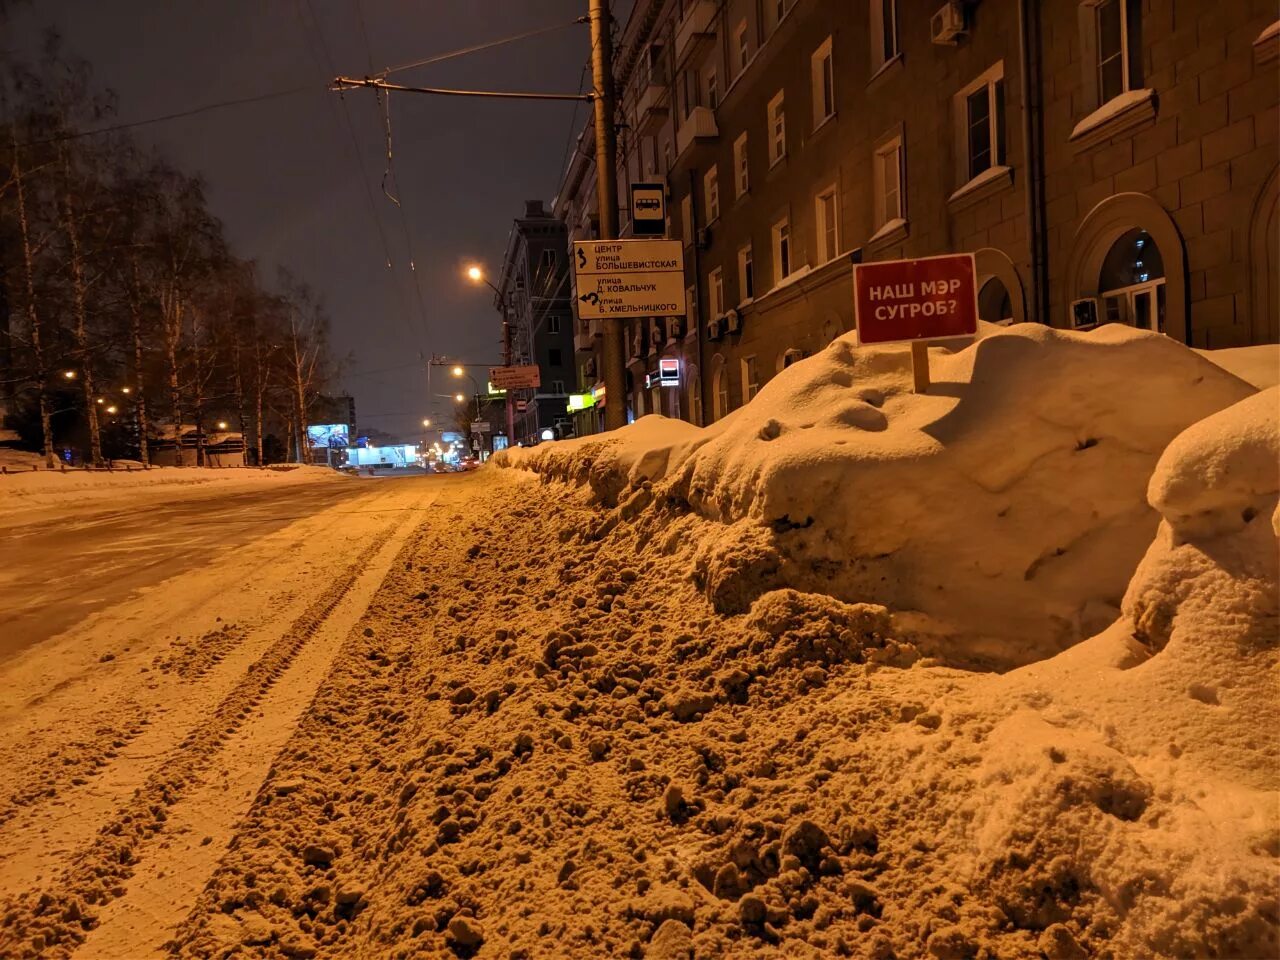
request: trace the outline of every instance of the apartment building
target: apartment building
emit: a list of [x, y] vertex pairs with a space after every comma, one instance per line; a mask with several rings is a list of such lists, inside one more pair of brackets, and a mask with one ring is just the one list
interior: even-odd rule
[[[973, 251], [979, 272], [979, 315], [991, 322], [1035, 321], [1070, 329], [1117, 321], [1156, 330], [1200, 348], [1280, 340], [1280, 218], [1277, 213], [1277, 42], [1274, 3], [1248, 0], [1219, 5], [1181, 0], [638, 0], [618, 42], [619, 197], [632, 181], [666, 180], [671, 235], [684, 241], [689, 315], [627, 324], [628, 404], [633, 417], [654, 412], [710, 423], [749, 400], [772, 375], [852, 328], [851, 263]], [[585, 128], [555, 207], [577, 239], [595, 236], [594, 142]], [[581, 389], [592, 389], [599, 380], [598, 329], [576, 327]], [[660, 356], [680, 358], [681, 383], [663, 387], [652, 374]]]
[[515, 391], [517, 406], [514, 443], [537, 442], [548, 429], [557, 438], [572, 435], [572, 421], [567, 411], [569, 393], [576, 385], [573, 328], [574, 313], [571, 309], [566, 227], [563, 220], [553, 215], [541, 200], [526, 201], [524, 215], [514, 220], [495, 287], [495, 304], [511, 328], [513, 363], [537, 365], [540, 369], [540, 388]]

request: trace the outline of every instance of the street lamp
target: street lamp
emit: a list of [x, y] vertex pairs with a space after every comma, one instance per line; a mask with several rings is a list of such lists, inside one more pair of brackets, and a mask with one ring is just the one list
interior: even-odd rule
[[422, 421], [422, 426], [425, 428], [429, 428], [431, 425], [431, 420], [428, 418], [424, 418]]
[[[484, 277], [484, 273], [479, 265], [473, 264], [467, 268], [466, 275], [474, 283], [484, 282], [496, 294], [502, 317], [503, 345], [503, 367], [510, 367], [513, 361], [511, 319], [510, 315], [511, 305], [506, 295]], [[514, 443], [514, 405], [512, 392], [508, 389], [505, 400], [505, 414], [508, 443]]]
[[74, 380], [77, 375], [76, 371], [72, 370], [65, 370], [62, 375], [65, 379], [70, 380]]
[[225, 421], [220, 421], [216, 423], [219, 430], [224, 430], [228, 429], [228, 423]]
[[114, 405], [105, 407], [107, 414], [115, 414], [118, 412], [118, 408]]
[[484, 280], [484, 274], [482, 268], [475, 264], [468, 266], [466, 273], [468, 278], [473, 282], [479, 282]]
[[461, 403], [465, 402], [465, 394], [459, 393], [454, 395], [455, 402]]

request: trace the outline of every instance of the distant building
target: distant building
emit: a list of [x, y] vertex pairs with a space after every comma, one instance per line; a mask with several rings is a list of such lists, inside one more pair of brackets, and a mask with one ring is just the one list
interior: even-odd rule
[[[524, 215], [513, 222], [494, 296], [511, 327], [514, 364], [536, 364], [540, 370], [541, 387], [513, 392], [520, 408], [515, 415], [515, 442], [534, 443], [549, 429], [557, 438], [572, 434], [572, 422], [568, 413], [568, 395], [576, 384], [577, 372], [575, 364], [566, 231], [564, 223], [547, 210], [541, 200], [526, 201]], [[494, 426], [505, 430], [505, 422]]]
[[[995, 322], [1030, 320], [1066, 328], [1116, 321], [1156, 330], [1196, 347], [1226, 347], [1280, 340], [1280, 218], [1277, 188], [1280, 25], [1273, 0], [1208, 4], [1147, 0], [637, 0], [617, 44], [619, 222], [628, 236], [626, 197], [631, 181], [666, 180], [671, 235], [684, 241], [689, 312], [686, 317], [656, 318], [626, 324], [627, 404], [632, 417], [657, 412], [698, 423], [713, 422], [749, 400], [776, 373], [852, 328], [851, 263], [965, 251], [976, 254], [982, 319]], [[588, 123], [578, 140], [554, 206], [574, 240], [597, 237], [593, 132]], [[602, 387], [599, 325], [575, 326], [580, 391]], [[680, 359], [680, 385], [659, 386], [648, 376], [661, 356]], [[579, 415], [581, 432], [598, 428], [597, 410]]]

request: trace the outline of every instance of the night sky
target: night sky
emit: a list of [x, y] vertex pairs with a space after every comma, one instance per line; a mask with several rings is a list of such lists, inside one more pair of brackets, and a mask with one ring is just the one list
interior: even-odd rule
[[[142, 127], [134, 132], [142, 142], [156, 145], [181, 168], [206, 178], [211, 209], [222, 219], [235, 254], [258, 260], [271, 279], [277, 264], [287, 265], [320, 292], [332, 317], [334, 354], [354, 358], [340, 385], [355, 395], [360, 424], [415, 439], [428, 404], [421, 354], [438, 353], [481, 364], [499, 361], [499, 326], [488, 288], [468, 285], [461, 266], [476, 260], [496, 272], [511, 224], [525, 199], [554, 197], [569, 138], [587, 120], [589, 105], [569, 102], [512, 102], [402, 94], [392, 95], [393, 158], [404, 215], [381, 192], [385, 158], [383, 118], [372, 90], [329, 93], [327, 83], [335, 73], [361, 76], [406, 62], [554, 24], [566, 24], [586, 12], [586, 0], [296, 0], [180, 0], [37, 0], [14, 9], [5, 46], [35, 60], [44, 28], [57, 27], [71, 52], [91, 61], [98, 82], [118, 93], [118, 122], [141, 120], [221, 101], [304, 88], [287, 96]], [[399, 72], [388, 79], [405, 84], [564, 92], [589, 89], [589, 27], [583, 24], [449, 61]], [[408, 266], [411, 236], [422, 307]], [[437, 398], [433, 415], [444, 416], [451, 402]], [[345, 125], [344, 102], [359, 151]], [[381, 233], [395, 268], [388, 271]], [[434, 393], [452, 391], [437, 377]], [[614, 9], [621, 21], [628, 3]]]

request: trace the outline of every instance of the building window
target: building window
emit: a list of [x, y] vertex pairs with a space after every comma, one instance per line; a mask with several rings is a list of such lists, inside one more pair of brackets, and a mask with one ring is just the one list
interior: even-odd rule
[[963, 147], [963, 167], [959, 172], [963, 184], [993, 167], [1005, 165], [1005, 117], [1003, 63], [998, 63], [959, 92], [956, 98], [957, 135]]
[[981, 287], [978, 294], [978, 312], [980, 319], [990, 323], [1007, 325], [1012, 322], [1013, 313], [1011, 297], [1004, 283], [998, 277], [991, 277]]
[[740, 299], [747, 300], [754, 298], [754, 285], [752, 251], [751, 245], [747, 245], [738, 250], [738, 260]]
[[745, 131], [735, 140], [733, 149], [736, 195], [739, 199], [748, 193], [749, 187], [749, 163], [747, 151], [747, 135]]
[[702, 403], [700, 377], [695, 367], [689, 375], [688, 398], [688, 407], [691, 424], [698, 426], [703, 426], [702, 413]]
[[548, 334], [559, 334], [561, 331], [561, 317], [552, 315], [548, 317]]
[[722, 316], [725, 312], [725, 306], [723, 272], [721, 268], [717, 268], [709, 274], [708, 281], [710, 304], [710, 315], [714, 318]]
[[739, 74], [745, 70], [749, 62], [749, 38], [747, 20], [740, 21], [736, 31], [737, 53], [737, 65]]
[[743, 404], [748, 403], [755, 397], [759, 390], [758, 369], [755, 355], [741, 359], [742, 379], [742, 388]]
[[770, 137], [770, 160], [771, 166], [782, 160], [786, 154], [786, 139], [784, 97], [784, 92], [780, 90], [769, 103], [768, 110]]
[[548, 353], [548, 362], [551, 367], [560, 367], [562, 364], [561, 350], [557, 348], [551, 348]]
[[1101, 267], [1098, 288], [1101, 292], [1100, 323], [1121, 323], [1163, 333], [1166, 295], [1162, 254], [1147, 231], [1135, 228], [1121, 236], [1110, 249]]
[[878, 71], [900, 54], [898, 39], [897, 0], [869, 0], [871, 13], [872, 62], [874, 70]]
[[713, 418], [718, 421], [729, 413], [729, 389], [727, 368], [722, 357], [716, 357], [713, 375]]
[[903, 156], [901, 136], [896, 136], [876, 149], [873, 164], [876, 221], [878, 229], [893, 221], [905, 219], [903, 196]]
[[681, 205], [681, 225], [683, 241], [685, 245], [691, 245], [694, 241], [693, 210], [693, 202], [691, 194], [687, 194], [682, 198]]
[[704, 195], [706, 222], [711, 223], [719, 218], [718, 167], [713, 165], [704, 175]]
[[687, 120], [693, 109], [700, 105], [700, 92], [698, 75], [696, 70], [690, 69], [683, 72], [681, 86], [682, 118]]
[[706, 104], [710, 109], [715, 110], [718, 106], [718, 83], [716, 71], [713, 69], [707, 69], [705, 84], [706, 92]]
[[774, 265], [774, 277], [775, 285], [785, 279], [791, 272], [790, 228], [788, 219], [784, 218], [773, 225], [772, 230]]
[[686, 310], [685, 314], [686, 326], [686, 333], [691, 333], [697, 330], [698, 309], [697, 290], [695, 286], [691, 285], [686, 287]]
[[564, 380], [552, 380], [552, 393], [555, 395], [563, 395], [566, 393]]
[[1125, 33], [1124, 0], [1105, 0], [1094, 8], [1095, 33], [1097, 46], [1097, 66], [1099, 103], [1105, 103], [1129, 89], [1128, 78], [1128, 59], [1125, 53]]
[[544, 249], [541, 254], [540, 272], [544, 278], [549, 276], [555, 271], [557, 258], [555, 249]]
[[672, 165], [672, 147], [670, 142], [664, 141], [663, 146], [663, 171], [664, 175], [670, 172]]
[[813, 54], [811, 60], [811, 78], [813, 105], [813, 124], [815, 129], [835, 114], [833, 61], [832, 60], [832, 41], [829, 36]]
[[833, 259], [839, 254], [838, 223], [839, 218], [836, 186], [833, 184], [818, 194], [815, 200], [815, 216], [817, 247], [817, 263], [824, 263]]

